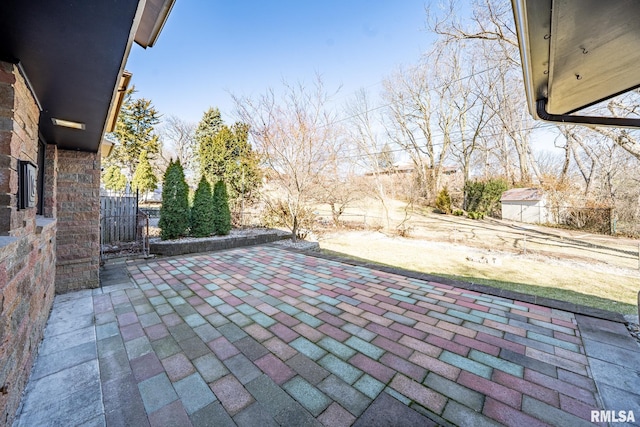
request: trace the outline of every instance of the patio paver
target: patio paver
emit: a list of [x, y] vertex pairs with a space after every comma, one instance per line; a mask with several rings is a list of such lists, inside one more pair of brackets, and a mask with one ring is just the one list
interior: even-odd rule
[[[543, 425], [576, 426], [589, 424], [592, 410], [633, 410], [637, 421], [628, 425], [640, 425], [640, 348], [621, 324], [386, 271], [353, 265], [269, 246], [256, 246], [225, 251], [123, 264], [131, 278], [120, 275], [99, 289], [58, 296], [17, 418], [16, 426], [51, 424], [132, 425], [157, 425], [171, 420], [178, 425], [300, 425], [440, 425]], [[95, 389], [90, 400], [85, 392]]]

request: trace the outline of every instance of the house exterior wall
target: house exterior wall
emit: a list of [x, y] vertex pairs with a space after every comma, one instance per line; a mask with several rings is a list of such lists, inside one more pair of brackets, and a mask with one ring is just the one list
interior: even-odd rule
[[58, 151], [56, 146], [47, 144], [45, 152], [43, 194], [44, 192], [44, 216], [48, 218], [53, 218], [57, 217], [57, 187], [58, 165]]
[[58, 173], [56, 183], [56, 205], [58, 226], [57, 245], [56, 293], [63, 293], [75, 290], [99, 287], [100, 247], [100, 153], [94, 153], [64, 150], [58, 150]]
[[[0, 425], [11, 425], [40, 343], [53, 300], [56, 256], [55, 250], [57, 225], [54, 218], [36, 217], [36, 207], [18, 210], [17, 198], [18, 186], [18, 160], [28, 160], [37, 165], [39, 109], [23, 77], [15, 65], [0, 61]], [[46, 154], [51, 158], [48, 167], [51, 171], [55, 170], [55, 147], [49, 146]]]

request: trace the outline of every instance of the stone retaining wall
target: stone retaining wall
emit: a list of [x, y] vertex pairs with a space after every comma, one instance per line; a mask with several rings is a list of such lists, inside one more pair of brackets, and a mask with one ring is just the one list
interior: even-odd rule
[[165, 256], [172, 256], [195, 253], [215, 251], [247, 246], [270, 243], [290, 237], [290, 233], [274, 230], [270, 230], [262, 234], [232, 237], [233, 236], [182, 240], [150, 242], [150, 253]]

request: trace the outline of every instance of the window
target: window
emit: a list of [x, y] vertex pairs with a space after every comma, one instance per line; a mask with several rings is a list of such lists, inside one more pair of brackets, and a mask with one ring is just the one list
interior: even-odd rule
[[36, 206], [36, 195], [37, 169], [35, 165], [28, 161], [21, 161], [18, 162], [19, 172], [19, 193], [18, 197], [19, 209], [28, 209]]

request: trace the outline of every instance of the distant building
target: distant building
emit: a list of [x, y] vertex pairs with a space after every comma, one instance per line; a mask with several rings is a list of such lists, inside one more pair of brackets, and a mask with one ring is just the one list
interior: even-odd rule
[[[412, 164], [408, 164], [395, 164], [390, 167], [376, 172], [372, 171], [365, 172], [365, 176], [384, 175], [393, 175], [412, 174], [415, 170], [415, 166]], [[456, 174], [460, 172], [459, 168], [456, 166], [442, 166], [440, 170], [442, 175], [448, 176]]]
[[553, 217], [548, 207], [546, 198], [542, 190], [535, 188], [516, 188], [504, 192], [501, 197], [502, 213], [502, 219], [527, 223], [536, 223], [540, 224], [553, 222]]

